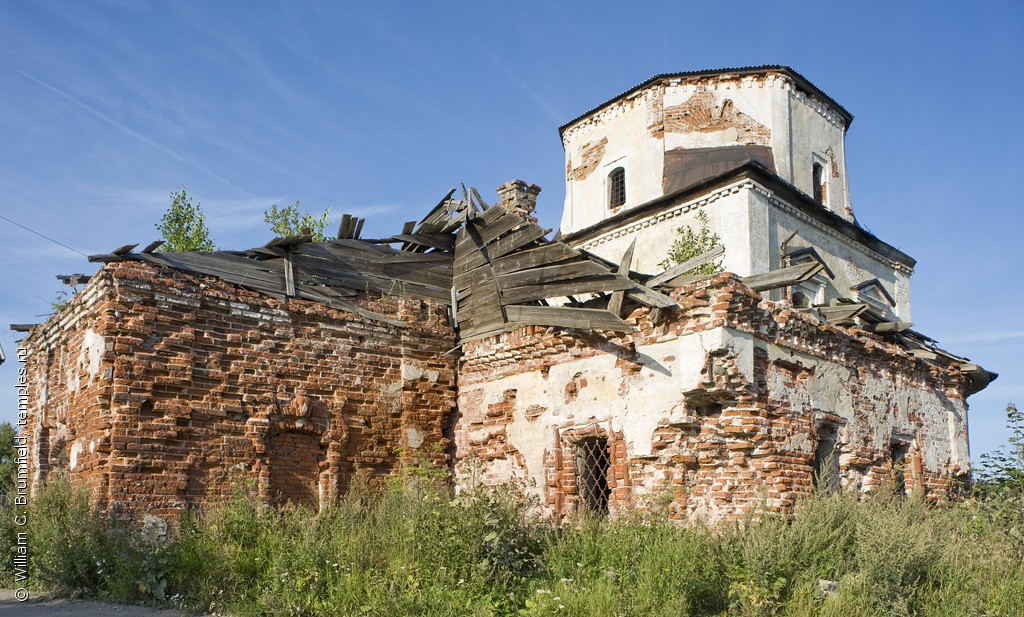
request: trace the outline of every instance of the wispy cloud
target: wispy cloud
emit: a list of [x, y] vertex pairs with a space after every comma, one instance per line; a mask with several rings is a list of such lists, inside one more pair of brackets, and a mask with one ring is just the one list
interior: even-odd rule
[[557, 124], [561, 124], [565, 117], [547, 101], [547, 99], [538, 92], [526, 81], [520, 77], [508, 64], [504, 63], [487, 48], [474, 39], [471, 39], [472, 44], [479, 52], [490, 60], [494, 65], [500, 69], [524, 92], [536, 103], [545, 114]]
[[223, 176], [219, 175], [200, 163], [182, 155], [120, 122], [78, 98], [35, 76], [6, 62], [0, 61], [1, 65], [29, 80], [67, 101], [73, 105], [131, 137], [186, 165], [191, 167], [239, 191], [245, 191]]

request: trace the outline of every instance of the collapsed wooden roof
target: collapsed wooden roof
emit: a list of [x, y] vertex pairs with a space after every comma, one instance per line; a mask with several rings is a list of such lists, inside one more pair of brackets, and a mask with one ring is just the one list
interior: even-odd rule
[[[618, 265], [559, 241], [545, 239], [549, 232], [498, 205], [489, 206], [475, 189], [463, 190], [463, 199], [455, 199], [451, 190], [420, 222], [407, 222], [400, 233], [382, 239], [360, 239], [363, 219], [344, 214], [336, 239], [314, 242], [310, 234], [274, 239], [263, 246], [243, 251], [157, 253], [158, 241], [135, 253], [136, 245], [125, 245], [108, 254], [90, 256], [93, 262], [136, 260], [217, 277], [275, 298], [300, 297], [401, 327], [402, 323], [389, 316], [372, 312], [348, 300], [362, 293], [375, 292], [428, 298], [451, 307], [451, 317], [462, 342], [493, 335], [527, 325], [552, 326], [598, 331], [629, 332], [632, 328], [619, 315], [637, 305], [651, 307], [655, 321], [659, 312], [678, 309], [679, 303], [656, 289], [679, 287], [703, 277], [688, 273], [723, 256], [720, 246], [652, 277], [630, 271], [634, 246], [629, 246]], [[885, 320], [867, 304], [843, 298], [837, 305], [804, 308], [829, 324], [859, 328], [897, 343], [917, 358], [955, 360], [972, 381], [974, 391], [982, 389], [998, 375], [939, 348], [935, 341], [911, 329], [912, 323]], [[759, 292], [796, 285], [817, 276], [833, 276], [819, 259], [743, 278], [744, 284]], [[83, 282], [79, 274], [61, 278], [70, 284]], [[14, 324], [12, 329], [29, 330], [29, 324]]]
[[[141, 261], [219, 278], [282, 300], [289, 297], [303, 298], [400, 326], [389, 316], [371, 313], [347, 299], [366, 292], [393, 293], [428, 298], [452, 306], [452, 319], [463, 341], [502, 332], [526, 325], [557, 326], [602, 331], [628, 332], [632, 328], [618, 316], [625, 300], [662, 310], [679, 306], [675, 301], [630, 277], [628, 263], [615, 265], [563, 243], [546, 239], [547, 231], [500, 206], [488, 206], [475, 190], [464, 192], [464, 199], [453, 199], [453, 189], [419, 222], [406, 223], [401, 233], [383, 239], [361, 240], [362, 219], [344, 215], [336, 239], [314, 242], [310, 234], [274, 239], [265, 245], [244, 251], [184, 252], [154, 252], [159, 242], [134, 253], [138, 245], [126, 245], [106, 254], [90, 256], [93, 262]], [[579, 295], [602, 298], [612, 309], [583, 307]]]

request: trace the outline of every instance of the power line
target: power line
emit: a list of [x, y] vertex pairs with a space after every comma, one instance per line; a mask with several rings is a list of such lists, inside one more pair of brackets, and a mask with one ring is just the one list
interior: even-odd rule
[[56, 240], [8, 218], [4, 216], [0, 215], [0, 218], [21, 228], [39, 236], [71, 251], [88, 258], [88, 255]]

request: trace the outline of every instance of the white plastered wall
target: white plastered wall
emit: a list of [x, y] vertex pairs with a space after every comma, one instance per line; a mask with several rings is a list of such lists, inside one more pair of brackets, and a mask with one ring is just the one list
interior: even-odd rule
[[[564, 234], [594, 225], [612, 214], [608, 202], [607, 178], [611, 171], [620, 166], [625, 169], [626, 191], [626, 202], [623, 208], [628, 209], [657, 198], [662, 194], [662, 171], [664, 167], [664, 149], [661, 138], [652, 134], [649, 127], [659, 121], [661, 89], [651, 88], [620, 101], [571, 127], [563, 135], [567, 176], [589, 163], [595, 167], [583, 178], [574, 180], [567, 178], [565, 205], [560, 228]], [[601, 150], [601, 155], [596, 162], [585, 160], [585, 151]], [[602, 149], [597, 147], [603, 140], [607, 140]]]
[[[517, 392], [511, 422], [503, 426], [468, 427], [477, 419], [471, 414], [460, 419], [468, 443], [484, 443], [495, 430], [507, 436], [509, 445], [521, 455], [525, 471], [509, 463], [510, 456], [487, 463], [484, 471], [493, 482], [523, 481], [539, 497], [545, 482], [545, 455], [557, 448], [555, 430], [576, 429], [597, 425], [609, 433], [622, 433], [629, 459], [652, 457], [654, 431], [660, 426], [699, 421], [683, 400], [707, 378], [702, 374], [711, 353], [727, 352], [746, 381], [755, 381], [755, 348], [764, 349], [769, 361], [806, 367], [809, 376], [796, 385], [777, 372], [769, 371], [766, 387], [769, 399], [797, 413], [841, 418], [840, 443], [877, 452], [874, 464], [883, 466], [894, 434], [911, 439], [922, 454], [924, 469], [937, 474], [952, 474], [969, 468], [965, 402], [947, 397], [941, 389], [923, 389], [909, 378], [886, 370], [867, 372], [775, 342], [760, 341], [749, 333], [722, 327], [677, 337], [671, 334], [653, 344], [636, 346], [642, 367], [639, 373], [623, 371], [615, 354], [605, 354], [575, 359], [551, 366], [548, 371], [536, 370], [490, 380], [462, 388], [460, 397], [480, 400], [476, 415], [506, 399], [509, 390]], [[812, 454], [815, 440], [809, 433], [775, 434], [775, 448]], [[844, 472], [845, 482], [858, 486], [863, 479], [852, 467]], [[566, 383], [587, 380], [573, 397], [566, 396]], [[636, 495], [659, 488], [632, 484]], [[529, 412], [543, 407], [541, 414]]]

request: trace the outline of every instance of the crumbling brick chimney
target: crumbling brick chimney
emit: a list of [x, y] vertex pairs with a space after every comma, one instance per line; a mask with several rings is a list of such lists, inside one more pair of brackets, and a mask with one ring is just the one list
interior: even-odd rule
[[529, 184], [521, 180], [512, 180], [500, 186], [496, 189], [499, 196], [499, 204], [508, 211], [517, 214], [529, 223], [537, 223], [538, 219], [535, 214], [537, 197], [542, 188], [534, 184]]

